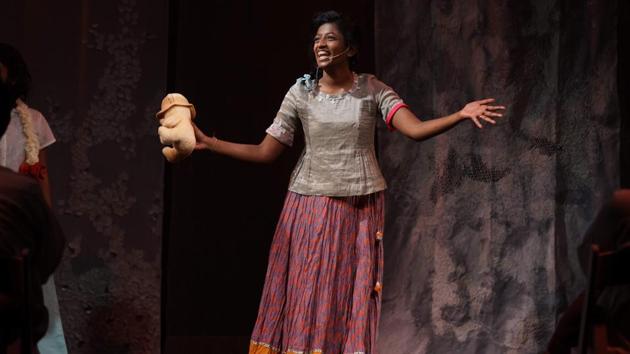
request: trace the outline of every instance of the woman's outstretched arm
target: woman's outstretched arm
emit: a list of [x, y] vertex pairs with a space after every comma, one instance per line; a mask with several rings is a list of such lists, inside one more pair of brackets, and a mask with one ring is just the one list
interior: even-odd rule
[[197, 143], [195, 147], [196, 150], [207, 150], [241, 160], [259, 163], [271, 163], [284, 151], [285, 146], [270, 135], [266, 135], [262, 142], [256, 145], [252, 144], [243, 144], [230, 142], [221, 140], [215, 137], [209, 137], [202, 132], [197, 126], [193, 124]]
[[492, 124], [496, 124], [495, 118], [502, 117], [501, 113], [495, 111], [504, 110], [504, 106], [490, 105], [495, 100], [491, 98], [468, 103], [462, 110], [447, 116], [426, 121], [422, 121], [416, 117], [412, 111], [406, 108], [402, 108], [397, 111], [394, 116], [391, 124], [404, 135], [412, 139], [419, 141], [425, 140], [442, 133], [448, 130], [461, 121], [467, 119], [472, 120], [477, 127], [482, 128], [481, 120]]

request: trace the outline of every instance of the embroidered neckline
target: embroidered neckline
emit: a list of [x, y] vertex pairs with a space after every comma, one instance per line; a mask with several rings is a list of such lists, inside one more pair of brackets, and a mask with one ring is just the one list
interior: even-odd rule
[[320, 91], [318, 86], [315, 87], [313, 91], [317, 100], [322, 101], [327, 100], [325, 101], [335, 102], [335, 103], [340, 101], [357, 90], [359, 85], [358, 86], [359, 80], [359, 75], [353, 71], [353, 83], [352, 87], [348, 90], [340, 93], [334, 94], [325, 93]]

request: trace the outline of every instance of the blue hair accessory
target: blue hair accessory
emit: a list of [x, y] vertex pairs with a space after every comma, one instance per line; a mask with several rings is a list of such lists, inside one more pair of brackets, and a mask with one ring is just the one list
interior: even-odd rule
[[312, 79], [310, 74], [306, 74], [301, 77], [297, 79], [297, 83], [300, 83], [304, 85], [308, 91], [312, 91], [314, 89], [315, 85], [315, 81], [316, 80]]

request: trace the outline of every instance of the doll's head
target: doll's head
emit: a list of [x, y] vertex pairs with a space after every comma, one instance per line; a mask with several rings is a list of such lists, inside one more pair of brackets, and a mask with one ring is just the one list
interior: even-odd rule
[[163, 98], [161, 105], [161, 110], [156, 115], [162, 125], [169, 126], [176, 125], [179, 121], [178, 117], [188, 116], [191, 119], [195, 119], [196, 113], [194, 105], [189, 102], [185, 96], [177, 93], [170, 93]]

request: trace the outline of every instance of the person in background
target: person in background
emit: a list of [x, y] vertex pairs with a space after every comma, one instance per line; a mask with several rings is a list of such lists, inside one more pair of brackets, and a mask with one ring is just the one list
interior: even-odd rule
[[[4, 43], [0, 43], [0, 80], [5, 83], [10, 91], [16, 98], [5, 133], [0, 140], [0, 165], [25, 175], [31, 176], [37, 180], [41, 188], [47, 204], [51, 207], [51, 197], [47, 169], [46, 148], [55, 142], [55, 138], [46, 120], [40, 112], [28, 106], [24, 101], [28, 95], [31, 82], [31, 77], [27, 66], [21, 54], [11, 45]], [[38, 345], [43, 354], [67, 354], [67, 350], [59, 310], [59, 306], [53, 276], [44, 286], [44, 299], [50, 315], [50, 322], [49, 331]]]
[[[592, 245], [598, 245], [601, 252], [615, 251], [630, 244], [630, 189], [621, 189], [616, 191], [608, 202], [603, 205], [584, 236], [583, 240], [578, 249], [578, 254], [583, 271], [588, 276], [588, 265], [590, 261]], [[606, 323], [608, 330], [609, 349], [617, 353], [630, 353], [630, 286], [619, 286], [604, 290], [598, 299], [597, 305], [606, 315]], [[572, 349], [578, 346], [580, 326], [585, 294], [583, 291], [569, 306], [560, 319], [548, 345], [547, 354], [570, 354]]]
[[[60, 262], [65, 244], [65, 239], [61, 229], [46, 201], [39, 183], [29, 176], [25, 176], [0, 165], [0, 258], [7, 259], [21, 255], [24, 249], [29, 250], [31, 265], [31, 281], [28, 285], [32, 294], [32, 314], [31, 321], [34, 347], [38, 340], [44, 336], [48, 327], [48, 312], [44, 303], [42, 286], [51, 275]], [[20, 315], [13, 306], [0, 307], [0, 352], [20, 353], [20, 347], [28, 344], [20, 343], [18, 337], [20, 322]], [[11, 121], [11, 113], [14, 108], [17, 97], [4, 82], [0, 81], [0, 137], [2, 137]], [[6, 299], [8, 304], [21, 302], [22, 298], [13, 299], [11, 293], [0, 292], [0, 298]], [[0, 289], [9, 289], [9, 284], [2, 284], [10, 277], [6, 274], [0, 274]]]

